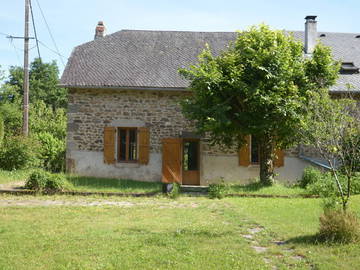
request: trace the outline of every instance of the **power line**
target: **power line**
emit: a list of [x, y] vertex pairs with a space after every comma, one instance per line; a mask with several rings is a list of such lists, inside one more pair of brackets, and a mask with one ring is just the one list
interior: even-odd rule
[[31, 15], [33, 28], [35, 37], [37, 50], [40, 61], [41, 61], [41, 58], [39, 46], [37, 35], [37, 33], [35, 23], [33, 11], [32, 4], [31, 0], [29, 0]]
[[21, 64], [20, 57], [17, 51], [17, 49], [15, 45], [13, 44], [13, 40], [14, 39], [10, 38], [9, 39], [10, 46], [11, 44], [14, 49], [17, 59], [19, 63], [20, 66]]
[[[38, 6], [41, 14], [42, 16], [48, 31], [53, 43], [55, 48], [58, 55], [61, 56], [61, 55], [58, 48], [56, 43], [49, 26], [46, 19], [39, 2], [40, 1], [36, 0]], [[63, 66], [65, 66], [65, 64], [62, 58], [60, 57], [59, 56], [61, 63], [62, 61]]]
[[60, 59], [67, 58], [58, 52], [54, 50], [49, 47], [44, 43], [42, 41], [38, 40], [40, 44], [55, 54], [58, 55]]

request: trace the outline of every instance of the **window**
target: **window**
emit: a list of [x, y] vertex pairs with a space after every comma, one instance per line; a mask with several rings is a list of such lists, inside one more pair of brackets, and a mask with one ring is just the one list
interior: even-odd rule
[[[239, 151], [238, 152], [238, 156], [239, 166], [247, 167], [252, 164], [259, 164], [260, 162], [260, 146], [258, 141], [256, 137], [254, 136], [249, 135], [245, 136], [246, 143], [240, 147]], [[284, 165], [285, 152], [281, 149], [274, 149], [275, 158], [274, 161], [274, 166], [277, 167], [283, 167]]]
[[138, 159], [138, 153], [137, 132], [137, 128], [126, 128], [120, 127], [122, 128], [118, 128], [118, 133], [117, 131], [118, 136], [117, 153], [117, 158], [119, 162], [136, 162]]
[[259, 145], [256, 137], [255, 136], [251, 136], [251, 140], [250, 153], [250, 159], [252, 164], [259, 164], [259, 155], [260, 157], [259, 150]]

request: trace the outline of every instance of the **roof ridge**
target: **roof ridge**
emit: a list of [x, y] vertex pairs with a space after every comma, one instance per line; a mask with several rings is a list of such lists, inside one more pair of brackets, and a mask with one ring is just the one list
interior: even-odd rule
[[158, 30], [140, 29], [123, 29], [114, 33], [125, 31], [123, 32], [131, 32], [129, 31], [138, 32], [171, 32], [188, 33], [235, 33], [238, 31], [201, 31], [183, 30]]

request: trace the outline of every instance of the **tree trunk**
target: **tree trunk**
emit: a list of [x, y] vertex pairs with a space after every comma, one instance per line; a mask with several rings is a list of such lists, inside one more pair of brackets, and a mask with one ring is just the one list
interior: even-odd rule
[[273, 157], [274, 149], [272, 140], [266, 136], [260, 138], [259, 142], [260, 150], [260, 155], [259, 159], [260, 163], [260, 182], [265, 185], [272, 185], [274, 182], [274, 170]]

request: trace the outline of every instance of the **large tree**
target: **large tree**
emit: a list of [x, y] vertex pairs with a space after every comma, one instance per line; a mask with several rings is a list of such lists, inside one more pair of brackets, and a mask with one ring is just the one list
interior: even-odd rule
[[209, 46], [199, 56], [199, 63], [187, 69], [181, 69], [180, 73], [190, 81], [191, 97], [186, 99], [182, 103], [183, 111], [188, 118], [194, 121], [199, 132], [208, 134], [212, 143], [223, 145], [227, 147], [239, 147], [245, 143], [245, 136], [250, 134], [256, 136], [260, 150], [260, 180], [265, 184], [272, 184], [274, 177], [274, 170], [273, 161], [275, 157], [274, 150], [278, 148], [286, 148], [296, 143], [298, 136], [297, 131], [302, 124], [309, 93], [320, 88], [327, 88], [335, 83], [338, 71], [338, 64], [332, 59], [330, 49], [320, 44], [316, 48], [311, 58], [304, 56], [302, 43], [295, 40], [293, 36], [282, 31], [275, 31], [264, 25], [251, 27], [248, 31], [239, 32], [236, 40], [218, 56], [213, 55]]
[[[55, 61], [49, 63], [45, 63], [41, 61], [41, 59], [37, 58], [30, 64], [30, 70], [29, 74], [30, 86], [29, 93], [30, 91], [30, 103], [33, 103], [37, 101], [42, 100], [45, 104], [50, 105], [53, 109], [62, 108], [66, 108], [67, 104], [67, 94], [66, 89], [58, 86], [59, 80], [59, 72], [58, 67]], [[23, 95], [23, 67], [14, 66], [9, 69], [9, 77], [7, 81], [6, 80], [6, 85], [15, 87], [16, 91], [21, 95]]]

